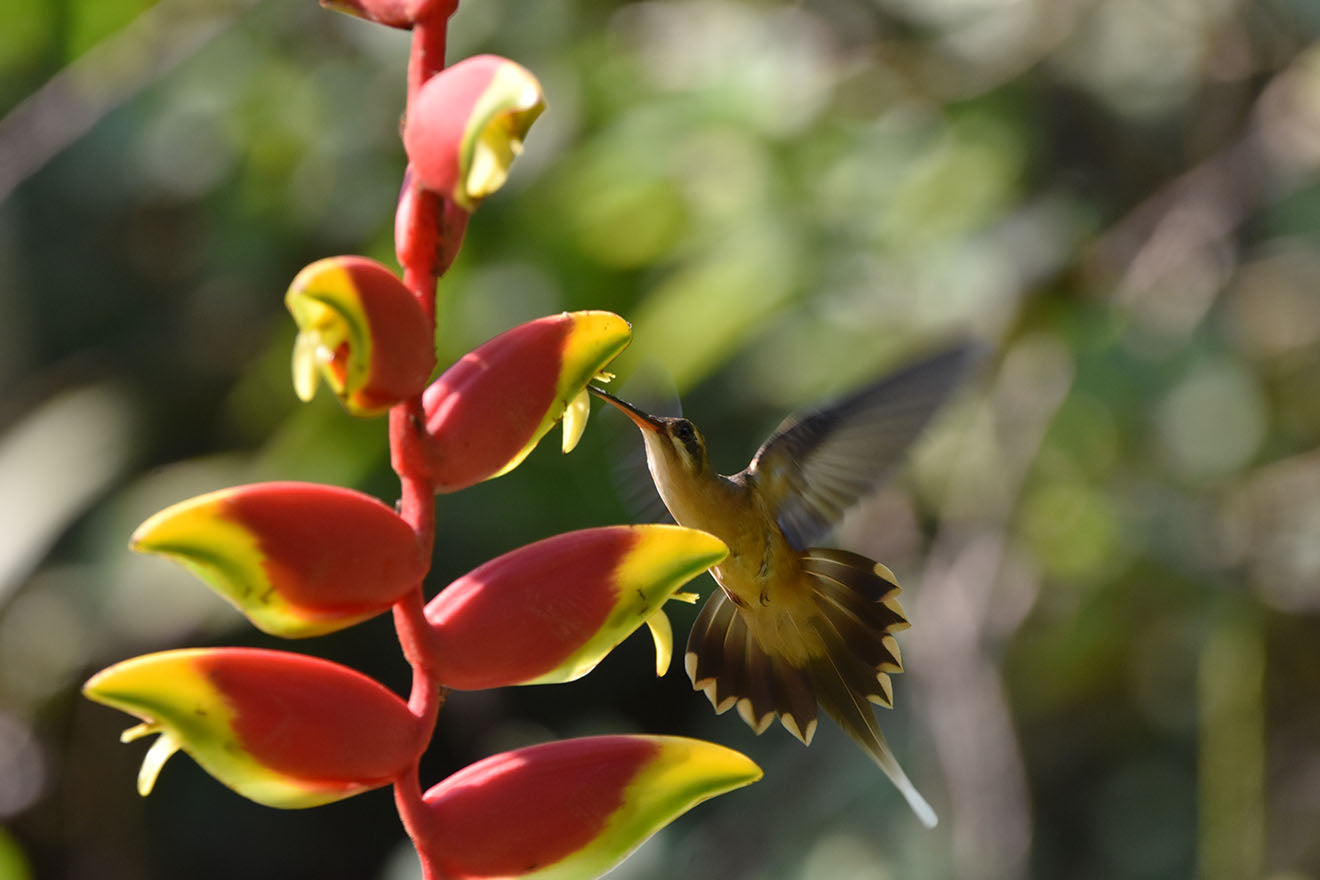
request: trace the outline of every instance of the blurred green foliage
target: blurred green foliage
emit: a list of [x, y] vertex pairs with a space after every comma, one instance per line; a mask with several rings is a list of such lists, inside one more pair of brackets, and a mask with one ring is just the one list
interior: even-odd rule
[[[698, 735], [747, 751], [768, 769], [764, 782], [697, 810], [647, 845], [614, 876], [715, 878], [1320, 877], [1320, 643], [1314, 638], [1320, 585], [1320, 14], [1304, 0], [1026, 0], [683, 0], [464, 0], [452, 27], [451, 58], [492, 50], [520, 61], [541, 77], [550, 100], [506, 189], [481, 208], [439, 300], [442, 363], [516, 322], [562, 309], [611, 308], [633, 321], [636, 340], [619, 372], [657, 363], [668, 371], [725, 472], [739, 469], [784, 412], [842, 390], [951, 335], [973, 334], [994, 350], [985, 371], [917, 449], [911, 468], [841, 527], [837, 542], [888, 562], [907, 588], [906, 674], [882, 722], [943, 824], [924, 833], [877, 772], [830, 727], [808, 751], [777, 731], [756, 739], [728, 715], [716, 718], [679, 672], [651, 680], [648, 640], [638, 636], [578, 684], [453, 696], [424, 770], [432, 780], [497, 749], [554, 736], [621, 730]], [[392, 209], [404, 160], [397, 136], [408, 38], [297, 0], [2, 0], [0, 8], [0, 588], [0, 877], [409, 877], [414, 870], [386, 792], [299, 814], [244, 803], [180, 759], [145, 802], [133, 790], [139, 750], [115, 740], [126, 719], [81, 701], [76, 688], [93, 669], [157, 647], [267, 641], [183, 572], [126, 551], [126, 535], [150, 513], [190, 495], [260, 478], [314, 479], [394, 497], [382, 423], [350, 420], [327, 398], [299, 407], [289, 385], [284, 286], [312, 258], [356, 251], [392, 262]], [[434, 589], [500, 551], [554, 532], [627, 519], [610, 475], [619, 425], [603, 414], [572, 457], [541, 448], [513, 475], [440, 500]], [[408, 677], [386, 620], [294, 647], [343, 660], [402, 690]]]

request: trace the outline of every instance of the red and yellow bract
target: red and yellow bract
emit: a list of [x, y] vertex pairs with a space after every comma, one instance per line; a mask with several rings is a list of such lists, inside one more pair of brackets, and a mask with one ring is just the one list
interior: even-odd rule
[[420, 184], [470, 212], [505, 182], [512, 160], [520, 153], [526, 133], [545, 106], [539, 82], [529, 71], [512, 60], [492, 55], [480, 55], [462, 60], [429, 79], [420, 89], [406, 116], [402, 137], [409, 160]]
[[[502, 555], [453, 582], [427, 605], [426, 615], [433, 628], [437, 678], [451, 688], [468, 689], [571, 681], [589, 672], [616, 645], [643, 624], [664, 613], [660, 608], [682, 585], [728, 555], [726, 545], [706, 532], [670, 525], [599, 527], [553, 536]], [[668, 644], [659, 646], [667, 667]]]
[[310, 483], [270, 482], [221, 490], [178, 503], [148, 519], [133, 535], [133, 549], [167, 556], [193, 571], [264, 631], [286, 637], [306, 637], [338, 630], [387, 610], [396, 600], [420, 584], [430, 565], [414, 532], [392, 509], [370, 496], [352, 490]]
[[414, 397], [424, 389], [436, 364], [431, 322], [414, 296], [387, 267], [361, 256], [341, 256], [322, 259], [305, 267], [293, 280], [284, 299], [301, 332], [295, 342], [292, 365], [295, 391], [302, 400], [311, 400], [319, 379], [323, 377], [350, 413], [361, 416], [378, 415], [398, 402]]
[[373, 680], [347, 667], [299, 654], [246, 648], [212, 648], [167, 651], [132, 658], [103, 670], [88, 681], [83, 690], [89, 698], [132, 714], [146, 722], [127, 732], [126, 740], [157, 732], [162, 736], [147, 755], [138, 783], [143, 795], [149, 791], [165, 759], [177, 749], [185, 750], [209, 773], [241, 795], [276, 808], [313, 807], [390, 783], [412, 765], [424, 743], [424, 732], [401, 699]]
[[575, 878], [598, 876], [611, 868], [664, 825], [702, 801], [760, 779], [761, 770], [744, 755], [715, 744], [679, 737], [651, 736], [602, 736], [557, 741], [496, 755], [469, 766], [431, 788], [423, 797], [431, 814], [420, 846], [425, 856], [451, 880], [500, 877]]
[[626, 320], [608, 311], [579, 311], [537, 319], [504, 332], [465, 355], [441, 375], [423, 394], [426, 436], [423, 446], [426, 468], [438, 492], [452, 492], [511, 471], [527, 456], [541, 438], [571, 410], [573, 424], [565, 423], [567, 449], [580, 433], [580, 404], [586, 401], [585, 387], [628, 345], [632, 335]]

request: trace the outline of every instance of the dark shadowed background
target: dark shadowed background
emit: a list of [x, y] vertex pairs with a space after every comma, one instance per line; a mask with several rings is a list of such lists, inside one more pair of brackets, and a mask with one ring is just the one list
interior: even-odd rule
[[[614, 731], [685, 733], [744, 749], [767, 769], [763, 782], [700, 807], [644, 845], [616, 878], [1276, 878], [1320, 877], [1320, 96], [1320, 6], [1301, 0], [813, 0], [797, 2], [464, 0], [452, 27], [450, 59], [491, 50], [521, 61], [541, 78], [549, 101], [506, 188], [481, 208], [438, 298], [442, 363], [516, 322], [565, 309], [610, 308], [631, 320], [636, 338], [619, 371], [662, 364], [725, 472], [736, 471], [785, 412], [847, 388], [952, 335], [974, 334], [996, 352], [892, 483], [844, 524], [836, 543], [884, 560], [899, 576], [914, 627], [900, 637], [908, 668], [881, 723], [943, 821], [925, 832], [881, 774], [829, 724], [808, 751], [778, 727], [756, 739], [733, 714], [716, 717], [678, 669], [656, 681], [646, 634], [635, 635], [588, 677], [571, 685], [454, 695], [423, 769], [425, 784], [494, 751], [546, 738]], [[220, 644], [287, 646], [344, 661], [403, 691], [409, 678], [387, 619], [293, 646], [262, 636], [179, 567], [127, 551], [128, 533], [152, 512], [197, 493], [269, 477], [338, 483], [394, 499], [383, 421], [353, 421], [324, 395], [305, 407], [291, 393], [285, 287], [307, 261], [360, 251], [392, 264], [392, 215], [403, 161], [397, 133], [408, 37], [294, 0], [0, 0], [0, 879], [413, 878], [417, 871], [386, 790], [320, 809], [284, 813], [245, 802], [178, 756], [145, 801], [133, 784], [145, 744], [116, 742], [132, 719], [81, 699], [79, 684], [101, 666], [153, 649]], [[432, 590], [495, 554], [555, 532], [629, 519], [611, 476], [621, 422], [601, 413], [571, 457], [546, 444], [512, 475], [441, 500]], [[675, 612], [680, 640], [694, 611]]]

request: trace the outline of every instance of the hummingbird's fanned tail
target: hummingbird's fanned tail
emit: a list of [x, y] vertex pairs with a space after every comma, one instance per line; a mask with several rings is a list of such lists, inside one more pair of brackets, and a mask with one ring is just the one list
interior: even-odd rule
[[704, 691], [718, 714], [736, 706], [741, 717], [758, 735], [766, 730], [777, 715], [787, 730], [807, 745], [811, 742], [817, 723], [816, 695], [806, 672], [766, 652], [752, 635], [742, 615], [722, 590], [716, 590], [708, 599], [693, 626], [686, 649], [685, 663], [687, 672], [695, 688]]
[[892, 708], [892, 683], [889, 674], [902, 672], [901, 652], [893, 633], [910, 627], [897, 600], [901, 590], [889, 569], [862, 555], [836, 549], [810, 548], [802, 555], [802, 568], [810, 577], [818, 617], [813, 621], [818, 634], [826, 646], [826, 653], [835, 658], [840, 677], [856, 692], [875, 704]]
[[759, 735], [778, 716], [786, 729], [809, 745], [816, 729], [818, 704], [865, 750], [895, 784], [924, 825], [934, 826], [936, 814], [914, 787], [889, 749], [870, 704], [893, 706], [892, 674], [902, 671], [901, 655], [893, 633], [909, 626], [898, 602], [899, 588], [890, 570], [863, 556], [842, 550], [813, 548], [803, 552], [801, 563], [814, 612], [790, 618], [795, 644], [801, 647], [796, 665], [780, 654], [767, 652], [748, 624], [748, 618], [769, 609], [742, 610], [720, 589], [711, 595], [695, 622], [687, 645], [686, 668], [695, 687], [705, 692], [718, 714], [735, 707], [746, 723]]
[[893, 696], [890, 674], [902, 671], [901, 656], [892, 632], [909, 627], [898, 601], [899, 587], [889, 569], [859, 554], [833, 549], [812, 548], [803, 553], [802, 566], [814, 581], [816, 605], [820, 613], [809, 621], [824, 647], [824, 653], [811, 658], [808, 671], [822, 709], [858, 743], [895, 784], [924, 825], [934, 827], [937, 816], [905, 774], [883, 736], [870, 703], [891, 707]]

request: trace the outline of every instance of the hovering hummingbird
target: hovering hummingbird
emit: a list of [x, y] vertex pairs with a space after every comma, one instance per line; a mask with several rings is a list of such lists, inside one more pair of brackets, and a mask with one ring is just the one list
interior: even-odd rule
[[890, 569], [856, 553], [812, 546], [840, 520], [846, 510], [870, 493], [900, 458], [969, 368], [974, 349], [964, 343], [921, 360], [822, 408], [788, 417], [764, 442], [745, 470], [727, 477], [713, 471], [703, 436], [688, 419], [653, 416], [593, 385], [591, 392], [623, 411], [642, 432], [649, 471], [664, 504], [678, 524], [714, 533], [731, 549], [728, 557], [711, 571], [721, 589], [711, 594], [695, 621], [686, 647], [685, 666], [695, 688], [704, 691], [718, 714], [735, 707], [745, 722], [760, 735], [777, 716], [785, 728], [808, 746], [816, 729], [818, 703], [891, 778], [925, 826], [935, 826], [936, 814], [906, 776], [887, 744], [869, 704], [892, 706], [891, 674], [903, 671], [894, 632], [909, 627], [896, 596], [901, 591]]

